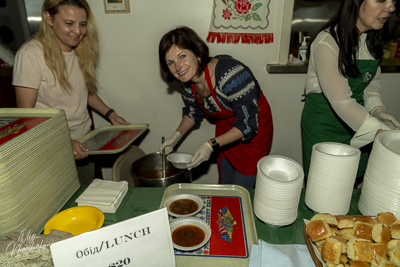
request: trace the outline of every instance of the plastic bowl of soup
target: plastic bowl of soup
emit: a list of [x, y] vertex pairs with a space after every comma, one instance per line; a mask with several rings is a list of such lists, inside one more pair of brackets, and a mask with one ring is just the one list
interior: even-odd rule
[[207, 222], [195, 217], [187, 217], [185, 218], [179, 218], [171, 221], [170, 224], [173, 246], [175, 249], [185, 251], [191, 251], [199, 249], [205, 245], [209, 240], [211, 236], [211, 229]]
[[204, 205], [202, 198], [197, 195], [191, 194], [176, 194], [172, 195], [165, 199], [163, 206], [167, 208], [169, 215], [179, 218], [180, 217], [185, 217], [192, 216], [200, 212]]

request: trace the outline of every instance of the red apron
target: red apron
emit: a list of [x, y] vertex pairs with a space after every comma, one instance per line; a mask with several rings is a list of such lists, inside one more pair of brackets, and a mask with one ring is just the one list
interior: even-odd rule
[[[235, 170], [244, 175], [257, 175], [257, 164], [260, 159], [268, 154], [272, 141], [273, 128], [271, 112], [269, 104], [262, 91], [260, 97], [257, 103], [259, 107], [258, 122], [258, 133], [250, 142], [244, 143], [240, 140], [222, 147], [218, 156], [218, 168], [220, 173], [220, 163], [222, 158], [226, 158], [235, 169]], [[205, 112], [216, 119], [216, 128], [215, 135], [216, 137], [227, 132], [232, 128], [232, 124], [236, 121], [233, 111], [224, 108], [217, 98], [210, 77], [208, 67], [205, 68], [206, 80], [212, 96], [219, 107], [221, 111], [217, 112], [211, 113], [202, 106], [204, 105], [199, 105]], [[199, 100], [193, 83], [192, 85], [192, 90], [198, 104], [199, 102]]]

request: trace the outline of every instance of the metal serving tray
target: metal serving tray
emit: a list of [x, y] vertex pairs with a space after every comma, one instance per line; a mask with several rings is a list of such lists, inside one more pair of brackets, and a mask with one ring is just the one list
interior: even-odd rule
[[[198, 195], [204, 200], [204, 206], [202, 210], [194, 216], [204, 220], [209, 223], [212, 230], [212, 235], [209, 242], [202, 248], [191, 252], [187, 252], [175, 250], [176, 266], [249, 266], [251, 244], [257, 244], [258, 240], [255, 225], [253, 212], [249, 192], [243, 187], [236, 185], [193, 184], [182, 183], [184, 184], [173, 184], [166, 188], [160, 206], [162, 208], [165, 199], [171, 195], [188, 193]], [[170, 222], [176, 218], [170, 216]]]
[[79, 140], [85, 147], [89, 149], [87, 153], [88, 155], [95, 154], [111, 154], [118, 153], [124, 150], [150, 126], [147, 124], [132, 124], [130, 125], [116, 125], [106, 126], [100, 127], [90, 132]]

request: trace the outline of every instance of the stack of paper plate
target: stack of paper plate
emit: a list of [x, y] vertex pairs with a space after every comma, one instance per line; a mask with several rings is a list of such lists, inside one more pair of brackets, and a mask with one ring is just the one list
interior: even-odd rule
[[316, 213], [330, 213], [334, 215], [347, 214], [349, 209], [353, 190], [361, 152], [359, 149], [345, 144], [330, 142], [322, 142], [314, 145], [312, 151], [310, 167], [307, 184], [305, 198], [306, 205]]
[[298, 206], [304, 178], [304, 172], [300, 164], [288, 157], [276, 155], [269, 155], [259, 159], [257, 166], [257, 174], [254, 198], [254, 213], [260, 220], [268, 224], [278, 226], [284, 226], [292, 223], [297, 219]]
[[59, 109], [8, 109], [0, 109], [0, 193], [1, 197], [0, 208], [0, 236], [10, 232], [28, 230], [32, 233], [38, 234], [42, 231], [46, 222], [59, 211], [80, 186], [72, 150], [68, 127], [64, 111]]
[[396, 217], [400, 218], [400, 162], [400, 131], [398, 130], [380, 132], [375, 139], [364, 177], [362, 190], [358, 206], [363, 215], [373, 215], [382, 212], [388, 211], [393, 213]]

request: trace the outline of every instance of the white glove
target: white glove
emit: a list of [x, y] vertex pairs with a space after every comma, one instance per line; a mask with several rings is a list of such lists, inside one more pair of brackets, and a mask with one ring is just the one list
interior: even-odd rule
[[398, 120], [392, 115], [384, 111], [383, 107], [382, 106], [378, 106], [373, 109], [371, 113], [372, 115], [373, 116], [386, 125], [390, 128], [394, 130], [394, 129], [398, 129], [400, 128], [400, 124]]
[[210, 156], [213, 151], [212, 147], [211, 146], [207, 141], [198, 148], [195, 153], [191, 162], [188, 164], [187, 165], [188, 170], [190, 170], [195, 167], [196, 167], [202, 163], [202, 162], [207, 161], [210, 157]]
[[167, 154], [171, 153], [174, 147], [179, 141], [182, 137], [182, 136], [179, 132], [175, 131], [170, 137], [165, 140], [163, 144], [161, 144], [159, 148], [159, 152], [162, 153], [162, 152], [165, 147], [165, 153]]

